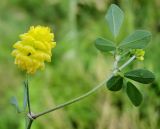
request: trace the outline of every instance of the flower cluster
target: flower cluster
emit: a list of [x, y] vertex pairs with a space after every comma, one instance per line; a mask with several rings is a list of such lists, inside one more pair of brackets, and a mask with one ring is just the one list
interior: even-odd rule
[[51, 61], [52, 52], [50, 51], [56, 46], [56, 42], [54, 42], [54, 35], [55, 34], [51, 33], [50, 28], [41, 26], [35, 26], [37, 27], [32, 26], [27, 33], [25, 33], [21, 35], [20, 36], [21, 41], [16, 42], [13, 46], [15, 48], [12, 52], [12, 54], [15, 58], [15, 64], [17, 64], [19, 68], [23, 69], [21, 70], [27, 70], [25, 71], [29, 74], [32, 74], [36, 72], [38, 68], [39, 69], [43, 69], [45, 66], [44, 62], [46, 61], [49, 62]]
[[131, 53], [135, 55], [137, 57], [135, 58], [141, 61], [145, 60], [144, 59], [145, 51], [142, 49], [134, 49], [134, 51], [133, 49]]

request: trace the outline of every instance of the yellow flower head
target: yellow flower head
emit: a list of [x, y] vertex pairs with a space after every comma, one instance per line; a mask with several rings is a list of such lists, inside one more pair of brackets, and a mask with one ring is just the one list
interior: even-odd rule
[[15, 64], [17, 64], [19, 68], [23, 69], [21, 70], [27, 70], [25, 71], [29, 74], [32, 74], [36, 72], [37, 69], [43, 69], [45, 66], [44, 62], [46, 61], [49, 62], [51, 61], [51, 55], [52, 57], [51, 49], [55, 47], [56, 46], [56, 42], [54, 42], [54, 35], [55, 34], [51, 33], [50, 28], [41, 26], [35, 26], [37, 27], [32, 26], [27, 33], [25, 33], [21, 35], [20, 36], [21, 41], [16, 42], [13, 46], [15, 48], [12, 52], [12, 54], [15, 58]]
[[132, 49], [132, 53], [137, 57], [135, 58], [141, 61], [145, 60], [144, 59], [145, 51], [142, 49], [134, 49], [133, 51]]

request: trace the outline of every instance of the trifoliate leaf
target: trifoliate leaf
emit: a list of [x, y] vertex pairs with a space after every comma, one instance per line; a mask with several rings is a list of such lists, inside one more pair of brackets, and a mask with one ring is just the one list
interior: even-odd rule
[[136, 31], [127, 37], [120, 43], [119, 48], [124, 49], [142, 49], [146, 47], [150, 41], [151, 39], [151, 33], [148, 31], [142, 30], [138, 30]]
[[123, 75], [128, 78], [141, 83], [146, 84], [150, 83], [154, 81], [155, 77], [153, 73], [145, 69], [136, 69], [138, 70], [133, 70], [128, 72]]
[[97, 49], [99, 49], [101, 51], [106, 52], [115, 50], [116, 48], [113, 42], [109, 40], [106, 40], [102, 38], [97, 38], [99, 39], [96, 39], [95, 45]]
[[113, 4], [109, 7], [109, 8], [105, 18], [106, 18], [107, 21], [110, 29], [112, 33], [114, 36], [115, 38], [119, 33], [120, 29], [123, 22], [124, 17], [124, 13], [123, 12], [117, 5]]
[[112, 91], [118, 91], [122, 88], [123, 82], [123, 78], [121, 76], [117, 75], [118, 76], [114, 76], [110, 78], [107, 82], [107, 84], [106, 84], [108, 89]]
[[18, 113], [22, 112], [21, 111], [18, 104], [17, 98], [14, 96], [13, 96], [10, 101], [10, 102], [15, 108]]
[[126, 91], [128, 96], [131, 101], [135, 106], [139, 106], [141, 103], [143, 99], [142, 95], [138, 89], [130, 82], [128, 82], [127, 85]]

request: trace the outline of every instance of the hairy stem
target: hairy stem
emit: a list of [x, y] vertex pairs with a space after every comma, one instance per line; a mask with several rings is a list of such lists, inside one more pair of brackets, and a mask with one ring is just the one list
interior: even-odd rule
[[119, 69], [114, 69], [114, 70], [111, 75], [111, 76], [106, 79], [103, 81], [98, 85], [91, 90], [84, 94], [76, 98], [64, 103], [57, 106], [53, 108], [38, 114], [31, 116], [35, 119], [41, 116], [49, 113], [64, 107], [76, 102], [81, 100], [88, 96], [97, 90], [104, 85], [107, 81], [108, 80], [115, 74], [120, 70], [121, 70], [127, 66], [129, 64], [135, 59], [135, 56], [132, 57], [126, 62], [121, 66], [120, 65]]

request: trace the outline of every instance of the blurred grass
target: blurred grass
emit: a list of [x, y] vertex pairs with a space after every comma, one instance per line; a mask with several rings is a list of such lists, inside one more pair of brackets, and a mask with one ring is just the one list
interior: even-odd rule
[[110, 56], [104, 56], [94, 48], [94, 42], [97, 37], [106, 37], [112, 39], [112, 37], [106, 25], [104, 17], [108, 6], [112, 3], [118, 4], [125, 11], [125, 22], [121, 30], [121, 34], [118, 39], [118, 41], [122, 40], [127, 34], [137, 29], [147, 29], [152, 32], [153, 35], [152, 42], [146, 50], [146, 54], [144, 64], [139, 62], [136, 63], [130, 66], [130, 69], [141, 66], [149, 69], [155, 72], [157, 78], [155, 82], [149, 86], [145, 87], [139, 86], [144, 95], [144, 103], [138, 108], [133, 107], [126, 96], [123, 92], [117, 93], [112, 93], [103, 88], [93, 95], [82, 101], [42, 117], [37, 120], [33, 125], [33, 129], [89, 129], [159, 129], [160, 125], [160, 79], [160, 68], [159, 70], [160, 63], [159, 59], [160, 51], [159, 47], [160, 37], [160, 0], [154, 0], [91, 0], [25, 0], [1, 0], [0, 9], [0, 80], [1, 84], [0, 89], [0, 129], [9, 129], [13, 128], [18, 129], [23, 129], [24, 125], [23, 116], [16, 114], [15, 110], [12, 108], [9, 102], [11, 96], [16, 95], [22, 104], [23, 90], [22, 84], [24, 79], [24, 74], [13, 64], [14, 60], [10, 55], [13, 43], [20, 39], [18, 35], [27, 31], [30, 25], [46, 25], [51, 27], [55, 34], [55, 38], [58, 46], [53, 51], [53, 56], [52, 63], [47, 64], [45, 71], [40, 71], [35, 75], [30, 77], [30, 88], [33, 113], [39, 112], [71, 99], [84, 93], [100, 82], [102, 80], [109, 74], [112, 66], [112, 60]]

